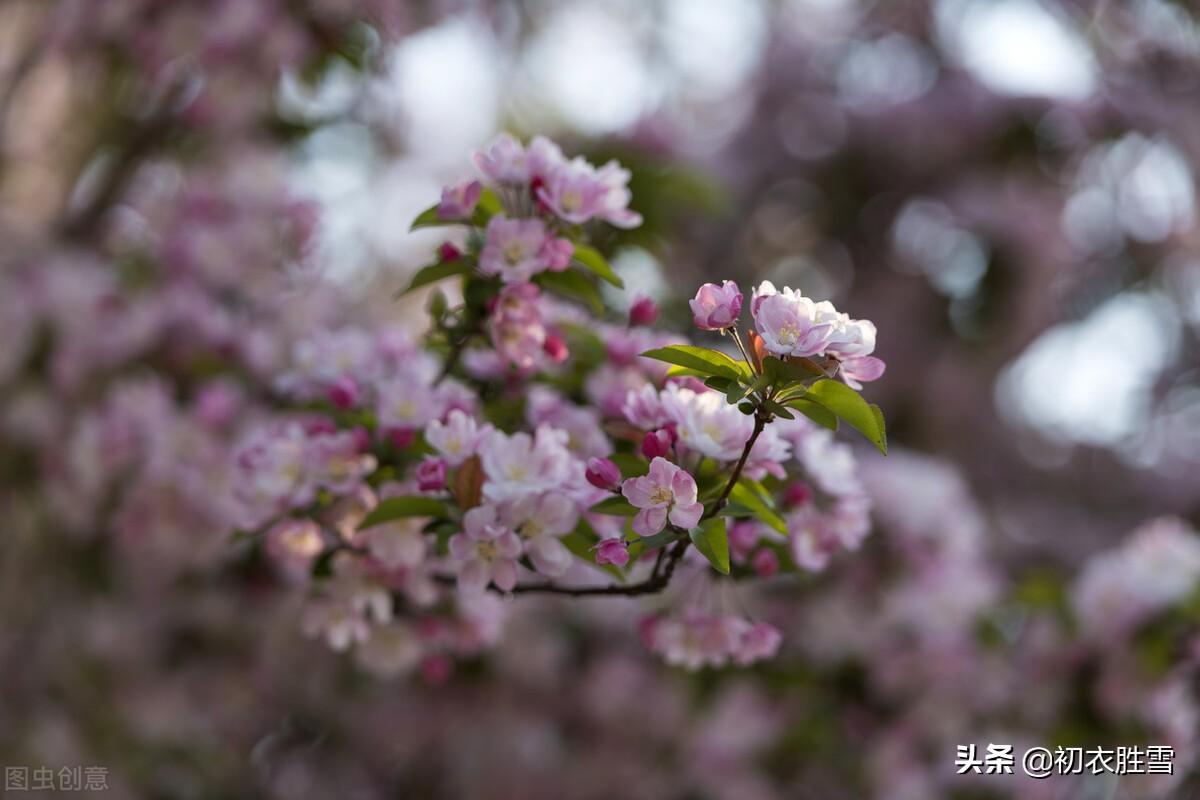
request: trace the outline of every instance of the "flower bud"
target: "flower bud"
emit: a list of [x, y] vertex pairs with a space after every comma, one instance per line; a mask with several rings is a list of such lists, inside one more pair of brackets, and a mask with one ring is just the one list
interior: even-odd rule
[[555, 363], [562, 363], [569, 357], [569, 350], [564, 340], [559, 335], [552, 333], [548, 333], [542, 345], [543, 350], [550, 358]]
[[641, 452], [648, 460], [657, 457], [666, 457], [670, 454], [674, 439], [673, 433], [667, 427], [645, 434], [641, 444]]
[[585, 476], [590, 483], [597, 488], [615, 492], [619, 487], [621, 480], [621, 474], [615, 463], [606, 458], [590, 458], [587, 463]]
[[712, 283], [707, 283], [700, 287], [695, 296], [689, 303], [696, 326], [705, 330], [724, 330], [735, 324], [741, 312], [743, 296], [736, 283], [726, 280], [719, 286]]
[[456, 261], [462, 257], [462, 253], [456, 246], [449, 242], [445, 242], [438, 248], [438, 254], [440, 261], [445, 262]]
[[437, 491], [445, 488], [446, 483], [447, 467], [444, 460], [436, 458], [430, 458], [421, 462], [418, 466], [416, 472], [418, 487], [421, 491]]
[[812, 499], [813, 493], [812, 488], [806, 483], [802, 481], [797, 481], [788, 485], [784, 491], [783, 498], [786, 505], [791, 506], [801, 506], [806, 504]]
[[626, 544], [619, 538], [609, 538], [601, 541], [596, 547], [596, 564], [601, 565], [612, 564], [623, 567], [629, 562], [630, 556]]
[[752, 566], [758, 576], [764, 578], [769, 578], [778, 572], [779, 566], [779, 561], [776, 554], [772, 549], [764, 548], [756, 552], [752, 559]]
[[632, 326], [646, 326], [651, 325], [656, 321], [659, 312], [657, 304], [652, 298], [643, 296], [634, 301], [629, 310], [629, 324]]
[[349, 376], [342, 376], [335, 381], [329, 389], [328, 394], [330, 402], [337, 408], [341, 410], [351, 409], [358, 404], [360, 397], [360, 392], [357, 382]]

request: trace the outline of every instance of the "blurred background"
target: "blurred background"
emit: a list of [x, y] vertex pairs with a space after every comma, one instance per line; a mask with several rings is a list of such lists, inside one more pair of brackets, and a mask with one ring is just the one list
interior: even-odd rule
[[[1196, 201], [1200, 140], [1200, 22], [1191, 4], [1172, 0], [733, 0], [454, 2], [375, 0], [7, 0], [0, 8], [0, 490], [6, 522], [0, 549], [0, 761], [7, 765], [106, 765], [113, 797], [1193, 798], [1196, 722], [1192, 609], [1100, 642], [1088, 638], [1081, 575], [1138, 529], [1200, 526], [1200, 249]], [[442, 240], [408, 225], [446, 183], [471, 174], [468, 154], [500, 131], [548, 135], [597, 162], [615, 156], [632, 169], [633, 206], [647, 223], [604, 242], [630, 289], [614, 306], [646, 293], [661, 303], [666, 327], [687, 330], [686, 300], [703, 280], [785, 283], [876, 323], [887, 374], [865, 392], [886, 410], [895, 456], [862, 460], [878, 509], [868, 552], [797, 589], [770, 590], [764, 602], [786, 621], [785, 654], [760, 670], [687, 676], [650, 661], [620, 624], [623, 610], [547, 602], [513, 617], [501, 648], [448, 674], [432, 663], [414, 678], [377, 679], [304, 638], [295, 622], [297, 602], [227, 541], [227, 449], [242, 421], [270, 403], [265, 384], [299, 335], [328, 323], [419, 319], [391, 296]], [[1178, 767], [1172, 781], [955, 779], [954, 744], [1005, 740], [1017, 744], [1174, 743]], [[1181, 556], [1159, 551], [1122, 591], [1142, 597]]]

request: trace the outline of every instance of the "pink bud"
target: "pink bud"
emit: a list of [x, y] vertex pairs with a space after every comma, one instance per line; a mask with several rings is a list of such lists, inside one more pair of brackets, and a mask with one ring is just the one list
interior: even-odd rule
[[360, 392], [357, 382], [349, 376], [342, 376], [334, 382], [328, 391], [329, 400], [335, 407], [341, 410], [351, 409], [358, 404], [360, 397]]
[[619, 487], [621, 480], [621, 474], [615, 463], [606, 458], [592, 458], [587, 461], [585, 476], [590, 483], [597, 488], [609, 491], [616, 491]]
[[550, 358], [555, 363], [562, 363], [569, 357], [569, 350], [564, 340], [559, 335], [552, 333], [548, 333], [543, 343], [543, 350]]
[[779, 568], [779, 561], [775, 552], [768, 548], [764, 548], [756, 552], [752, 560], [752, 566], [759, 577], [768, 578], [777, 573]]
[[749, 521], [739, 521], [729, 526], [727, 536], [731, 553], [737, 562], [744, 561], [758, 542], [760, 536], [757, 523]]
[[787, 486], [784, 492], [784, 501], [786, 505], [793, 506], [801, 506], [806, 504], [811, 500], [813, 495], [812, 488], [806, 483], [802, 481], [798, 481], [792, 483]]
[[674, 438], [671, 431], [667, 427], [645, 434], [641, 444], [641, 452], [648, 459], [652, 460], [656, 457], [667, 457], [670, 453]]
[[415, 433], [413, 429], [407, 428], [392, 428], [385, 431], [385, 435], [394, 447], [401, 449], [405, 449], [412, 445], [415, 440]]
[[735, 324], [741, 312], [743, 295], [736, 283], [726, 280], [720, 286], [709, 282], [701, 286], [696, 295], [689, 303], [696, 326], [705, 330], [724, 330]]
[[601, 565], [612, 564], [623, 567], [629, 562], [630, 556], [626, 544], [619, 538], [609, 538], [601, 541], [596, 547], [596, 564]]
[[439, 259], [443, 262], [455, 261], [462, 257], [461, 251], [450, 242], [444, 242], [438, 249]]
[[418, 483], [418, 488], [422, 491], [437, 491], [443, 489], [446, 484], [447, 466], [444, 460], [435, 458], [427, 458], [418, 465], [416, 472]]
[[358, 452], [363, 453], [369, 451], [371, 446], [371, 437], [366, 428], [360, 425], [354, 427], [351, 431], [354, 437], [355, 445]]
[[658, 308], [654, 300], [649, 297], [641, 297], [634, 301], [630, 308], [629, 315], [629, 324], [632, 326], [645, 326], [652, 325], [656, 320], [658, 316]]

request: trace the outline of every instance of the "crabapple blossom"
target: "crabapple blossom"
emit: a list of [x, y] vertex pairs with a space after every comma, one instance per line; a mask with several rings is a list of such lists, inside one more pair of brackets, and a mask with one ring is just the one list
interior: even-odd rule
[[603, 539], [595, 548], [597, 565], [615, 565], [621, 567], [626, 566], [631, 558], [626, 543], [618, 538]]
[[444, 420], [434, 419], [426, 427], [424, 433], [426, 442], [436, 450], [449, 467], [457, 467], [477, 453], [480, 444], [492, 433], [493, 429], [489, 423], [479, 424], [475, 418], [460, 409], [451, 409]]
[[491, 502], [514, 500], [533, 494], [552, 491], [561, 491], [583, 475], [583, 465], [568, 451], [569, 436], [564, 432], [542, 424], [532, 436], [524, 432], [509, 435], [496, 431], [491, 433], [481, 445], [479, 453], [486, 478], [482, 494]]
[[697, 501], [697, 487], [694, 479], [687, 471], [661, 457], [656, 457], [651, 461], [648, 475], [629, 479], [623, 482], [621, 492], [634, 507], [641, 509], [633, 519], [634, 530], [641, 536], [650, 536], [662, 530], [669, 520], [671, 524], [688, 531], [697, 525], [705, 507]]
[[523, 370], [532, 369], [544, 352], [547, 335], [538, 303], [540, 292], [536, 284], [522, 283], [506, 287], [499, 295], [489, 323], [489, 333], [497, 354], [509, 363]]
[[522, 539], [524, 551], [538, 572], [551, 577], [562, 575], [570, 566], [573, 556], [558, 538], [574, 529], [578, 519], [576, 504], [561, 493], [546, 493], [539, 495], [528, 495], [506, 503], [499, 507], [499, 516], [501, 521]]
[[419, 565], [426, 558], [427, 544], [419, 520], [407, 519], [377, 525], [367, 529], [360, 534], [370, 556], [384, 566], [391, 569], [402, 567], [411, 569]]
[[753, 430], [754, 421], [726, 402], [724, 395], [706, 390], [701, 391], [672, 384], [660, 393], [660, 401], [665, 414], [674, 425], [681, 443], [692, 450], [721, 461], [733, 461], [739, 457]]
[[836, 322], [831, 305], [825, 310], [816, 302], [789, 288], [779, 292], [770, 281], [765, 281], [755, 290], [751, 303], [751, 312], [755, 322], [756, 330], [768, 351], [776, 355], [804, 357], [817, 355], [825, 351]]
[[709, 283], [702, 285], [693, 299], [689, 301], [695, 325], [702, 330], [724, 330], [735, 324], [740, 316], [744, 296], [735, 282], [726, 280], [720, 285]]
[[744, 666], [775, 655], [782, 638], [779, 630], [766, 623], [753, 623], [743, 618], [731, 615], [710, 614], [694, 608], [677, 617], [661, 615], [645, 619], [641, 626], [642, 637], [648, 648], [662, 657], [668, 664], [694, 670], [704, 667], [721, 667], [732, 661]]
[[441, 201], [437, 208], [438, 216], [445, 219], [467, 218], [473, 213], [481, 195], [482, 187], [479, 181], [469, 181], [447, 187], [443, 190]]
[[451, 554], [458, 564], [458, 586], [467, 592], [482, 592], [490, 581], [504, 591], [511, 590], [517, 583], [517, 559], [522, 553], [521, 540], [512, 530], [498, 522], [496, 507], [484, 504], [471, 509], [463, 516], [463, 530], [450, 538], [448, 546]]
[[480, 253], [479, 267], [484, 274], [499, 276], [505, 284], [520, 284], [529, 280], [536, 274], [549, 268], [550, 264], [546, 249], [549, 239], [544, 222], [539, 219], [510, 219], [497, 215], [489, 221], [486, 231], [486, 241]]

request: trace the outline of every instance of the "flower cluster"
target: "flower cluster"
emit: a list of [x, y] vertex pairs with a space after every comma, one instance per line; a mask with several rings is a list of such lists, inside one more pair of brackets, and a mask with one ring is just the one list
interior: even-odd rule
[[[767, 330], [752, 335], [752, 352], [742, 347], [740, 360], [652, 330], [658, 310], [643, 298], [620, 323], [598, 319], [598, 279], [620, 286], [620, 277], [584, 237], [590, 224], [636, 225], [640, 218], [629, 209], [628, 173], [613, 162], [597, 169], [539, 137], [526, 147], [504, 135], [474, 159], [483, 179], [446, 187], [440, 202], [419, 216], [414, 226], [467, 226], [466, 249], [444, 242], [435, 263], [416, 273], [407, 292], [455, 277], [461, 302], [454, 306], [440, 288], [428, 289], [432, 325], [423, 342], [396, 328], [334, 327], [299, 341], [274, 387], [295, 408], [251, 432], [236, 458], [235, 494], [245, 528], [264, 531], [267, 551], [288, 578], [312, 584], [305, 628], [339, 650], [353, 648], [365, 665], [396, 671], [494, 642], [505, 615], [496, 594], [641, 595], [667, 590], [677, 569], [714, 581], [822, 568], [837, 549], [854, 549], [868, 530], [869, 504], [856, 477], [854, 456], [827, 431], [843, 419], [883, 449], [882, 415], [855, 392], [830, 377], [874, 345], [874, 327], [831, 311], [820, 332], [822, 364], [762, 346]], [[643, 629], [648, 646], [670, 663], [692, 668], [750, 663], [774, 655], [782, 637], [772, 625], [691, 604]], [[741, 291], [730, 282], [703, 288], [693, 303], [699, 327], [737, 333]], [[426, 636], [433, 629], [470, 632], [459, 636]]]

